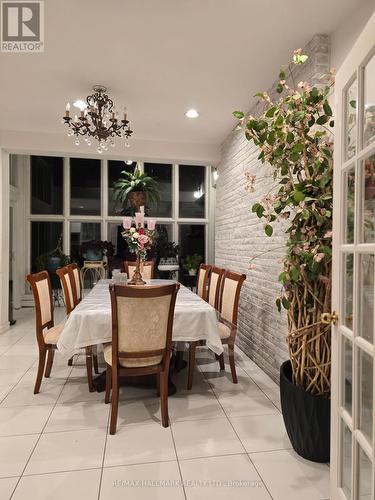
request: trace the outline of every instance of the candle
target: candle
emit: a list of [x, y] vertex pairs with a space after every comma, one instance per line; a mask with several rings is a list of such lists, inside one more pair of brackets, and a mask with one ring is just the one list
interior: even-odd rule
[[140, 211], [143, 215], [145, 212], [145, 207], [144, 206], [140, 206]]
[[154, 219], [150, 219], [148, 222], [147, 226], [149, 230], [155, 230], [156, 222], [156, 220]]
[[129, 217], [124, 217], [123, 220], [123, 225], [124, 229], [130, 229], [131, 227], [132, 219]]
[[124, 120], [127, 120], [127, 109], [128, 108], [124, 107]]
[[66, 106], [66, 112], [65, 116], [68, 117], [69, 117], [70, 107], [70, 103], [67, 103]]
[[135, 215], [136, 228], [143, 228], [144, 226], [144, 214], [140, 212], [136, 212]]

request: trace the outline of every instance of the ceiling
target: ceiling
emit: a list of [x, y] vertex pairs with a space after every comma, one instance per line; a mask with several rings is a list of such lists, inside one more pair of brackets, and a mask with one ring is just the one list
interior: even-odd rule
[[[364, 0], [215, 0], [47, 0], [45, 4], [45, 52], [41, 54], [0, 54], [0, 130], [65, 134], [61, 120], [66, 102], [84, 98], [91, 90], [93, 83], [106, 85], [119, 108], [126, 103], [136, 140], [157, 143], [185, 143], [193, 146], [208, 145], [217, 148], [234, 125], [232, 110], [250, 108], [254, 92], [268, 87], [273, 80], [280, 65], [286, 63], [294, 48], [302, 47], [317, 33], [331, 34]], [[183, 112], [192, 106], [200, 111], [200, 118], [189, 121]]]

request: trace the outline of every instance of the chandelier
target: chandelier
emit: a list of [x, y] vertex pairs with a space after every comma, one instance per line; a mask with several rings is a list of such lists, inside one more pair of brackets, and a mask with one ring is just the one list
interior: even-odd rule
[[133, 132], [130, 128], [130, 123], [127, 117], [126, 107], [124, 110], [123, 119], [119, 120], [114, 104], [107, 94], [107, 89], [103, 86], [97, 85], [93, 87], [94, 93], [86, 97], [86, 103], [82, 102], [80, 116], [75, 115], [73, 119], [70, 115], [70, 103], [67, 103], [65, 115], [63, 121], [69, 128], [67, 136], [75, 136], [75, 143], [78, 147], [80, 143], [80, 136], [84, 136], [84, 141], [90, 146], [92, 142], [91, 138], [97, 139], [98, 143], [97, 152], [100, 153], [108, 149], [108, 144], [113, 147], [115, 146], [114, 137], [125, 138], [125, 147], [129, 147], [129, 139]]

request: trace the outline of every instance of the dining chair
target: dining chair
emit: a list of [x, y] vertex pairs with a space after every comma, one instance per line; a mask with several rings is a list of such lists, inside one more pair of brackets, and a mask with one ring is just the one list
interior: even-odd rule
[[[31, 287], [33, 295], [35, 307], [36, 334], [39, 351], [38, 369], [34, 389], [34, 395], [39, 393], [43, 375], [49, 379], [53, 363], [54, 354], [59, 336], [63, 328], [62, 324], [54, 325], [54, 313], [51, 282], [47, 271], [43, 271], [35, 274], [29, 274], [26, 278]], [[47, 355], [47, 364], [45, 362]]]
[[[78, 302], [78, 299], [73, 271], [72, 267], [66, 266], [56, 270], [56, 274], [59, 276], [63, 292], [67, 317], [72, 312]], [[86, 346], [85, 349], [86, 367], [89, 391], [94, 393], [93, 378], [93, 363], [94, 365], [95, 373], [99, 374], [98, 366], [97, 353], [93, 354], [92, 346]], [[72, 366], [72, 358], [70, 358], [67, 365]]]
[[75, 296], [73, 293], [73, 298], [74, 306], [75, 308], [82, 299], [82, 285], [80, 271], [77, 264], [76, 263], [72, 263], [66, 266], [66, 268], [70, 271], [72, 272], [73, 278], [73, 283], [72, 283], [74, 291], [75, 291]]
[[207, 290], [208, 282], [209, 280], [212, 267], [211, 265], [203, 264], [201, 264], [198, 271], [197, 282], [197, 293], [202, 299], [207, 300]]
[[[223, 345], [228, 345], [228, 351], [229, 361], [233, 383], [237, 385], [238, 381], [235, 367], [234, 348], [237, 330], [238, 309], [241, 290], [243, 283], [246, 279], [246, 275], [229, 271], [225, 271], [222, 278], [222, 283], [219, 297], [218, 308], [219, 315], [218, 332]], [[187, 387], [189, 391], [192, 387], [194, 369], [195, 367], [195, 358], [197, 345], [202, 345], [202, 343], [196, 342], [191, 342], [189, 350], [188, 373], [188, 382]], [[221, 370], [225, 370], [224, 357], [222, 353], [220, 356], [217, 356]]]
[[116, 434], [119, 397], [119, 376], [139, 376], [155, 374], [157, 378], [158, 393], [160, 394], [162, 423], [163, 427], [168, 427], [169, 423], [168, 410], [168, 377], [172, 343], [172, 332], [174, 312], [176, 297], [179, 287], [178, 283], [159, 286], [146, 286], [110, 285], [111, 308], [112, 314], [112, 343], [104, 346], [104, 357], [107, 364], [105, 403], [109, 403], [111, 394], [111, 405], [110, 434]]
[[207, 295], [208, 299], [208, 303], [213, 307], [218, 310], [219, 306], [219, 301], [221, 288], [223, 277], [225, 270], [221, 268], [213, 266], [211, 269], [211, 273], [209, 282], [208, 287], [208, 293]]
[[[141, 262], [140, 270], [142, 275], [143, 279], [154, 279], [155, 277], [155, 263], [152, 259], [151, 261], [147, 261]], [[136, 264], [135, 261], [124, 261], [124, 269], [127, 274], [128, 278], [131, 279], [136, 268]]]

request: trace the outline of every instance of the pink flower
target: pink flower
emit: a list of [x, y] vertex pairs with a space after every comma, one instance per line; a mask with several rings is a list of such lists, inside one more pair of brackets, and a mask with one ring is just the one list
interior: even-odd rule
[[333, 232], [331, 231], [327, 231], [324, 236], [324, 238], [332, 238]]
[[314, 261], [319, 262], [321, 262], [325, 255], [324, 253], [317, 253], [314, 257]]
[[149, 241], [149, 237], [147, 235], [141, 234], [140, 236], [139, 234], [138, 241], [141, 246], [142, 246], [146, 245]]
[[249, 270], [253, 270], [256, 269], [256, 265], [252, 263], [249, 265]]

